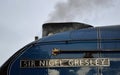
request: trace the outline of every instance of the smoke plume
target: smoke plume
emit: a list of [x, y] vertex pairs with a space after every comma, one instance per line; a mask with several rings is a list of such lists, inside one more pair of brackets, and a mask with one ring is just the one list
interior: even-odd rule
[[92, 20], [96, 18], [96, 16], [100, 16], [98, 15], [104, 13], [104, 11], [114, 6], [114, 0], [67, 0], [67, 2], [60, 2], [55, 6], [55, 10], [49, 15], [49, 18], [47, 22], [65, 22], [72, 21], [76, 21], [76, 19], [79, 19], [80, 21], [84, 21], [86, 22]]

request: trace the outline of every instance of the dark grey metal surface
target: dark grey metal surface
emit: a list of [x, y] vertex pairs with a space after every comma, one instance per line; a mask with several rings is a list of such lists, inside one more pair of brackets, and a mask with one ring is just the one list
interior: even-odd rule
[[62, 23], [47, 23], [43, 24], [43, 31], [42, 35], [43, 37], [46, 36], [54, 34], [61, 32], [69, 31], [72, 30], [76, 30], [84, 28], [92, 27], [92, 26], [87, 24], [74, 22], [64, 22]]

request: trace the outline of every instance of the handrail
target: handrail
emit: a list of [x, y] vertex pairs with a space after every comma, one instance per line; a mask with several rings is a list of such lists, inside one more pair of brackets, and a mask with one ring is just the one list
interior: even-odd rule
[[97, 53], [120, 53], [120, 50], [101, 50], [103, 49], [99, 50], [62, 50], [55, 48], [52, 50], [52, 55], [65, 54], [73, 54], [86, 53], [92, 53], [90, 54]]

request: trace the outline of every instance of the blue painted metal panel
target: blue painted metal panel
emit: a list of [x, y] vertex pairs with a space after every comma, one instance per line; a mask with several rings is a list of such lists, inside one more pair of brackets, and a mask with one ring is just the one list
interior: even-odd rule
[[[42, 75], [46, 75], [46, 74], [50, 75], [48, 73], [52, 71], [60, 72], [59, 73], [59, 75], [70, 74], [68, 75], [74, 74], [72, 75], [78, 74], [76, 73], [80, 71], [79, 70], [89, 69], [88, 70], [91, 68], [46, 68], [48, 69], [44, 68], [40, 69], [42, 68], [33, 69], [29, 68], [28, 69], [22, 68], [19, 69], [20, 65], [20, 63], [19, 65], [20, 60], [27, 59], [47, 59], [62, 58], [83, 58], [84, 56], [84, 54], [71, 54], [65, 55], [67, 54], [62, 54], [57, 56], [53, 56], [51, 55], [53, 47], [54, 48], [59, 48], [65, 50], [63, 49], [68, 50], [77, 50], [86, 49], [84, 50], [95, 49], [93, 50], [97, 49], [97, 42], [96, 40], [92, 41], [94, 40], [88, 42], [88, 41], [70, 41], [67, 43], [64, 41], [63, 40], [73, 39], [69, 37], [68, 37], [70, 34], [69, 35], [68, 35], [68, 31], [66, 36], [66, 34], [62, 35], [64, 34], [61, 35], [61, 34], [58, 36], [62, 36], [60, 37], [57, 36], [59, 35], [50, 36], [49, 39], [47, 36], [47, 40], [44, 41], [45, 42], [50, 41], [48, 42], [53, 41], [59, 41], [59, 40], [61, 41], [62, 40], [62, 42], [53, 42], [49, 43], [45, 43], [44, 44], [42, 39], [42, 43], [40, 42], [39, 42], [35, 45], [29, 49], [28, 50], [24, 50], [26, 51], [17, 59], [16, 60], [11, 67], [11, 68], [10, 72], [11, 71], [10, 75], [16, 75], [14, 74], [20, 75], [29, 74], [29, 75], [33, 74], [40, 75], [38, 74], [42, 73]], [[96, 69], [93, 68], [93, 70], [91, 70], [91, 75], [94, 71], [97, 72]], [[16, 70], [16, 72], [12, 72], [15, 68]], [[93, 55], [96, 56], [98, 56], [98, 54]], [[67, 37], [68, 38], [61, 38], [63, 37]], [[96, 33], [96, 29], [94, 33], [97, 34]], [[96, 36], [95, 34], [95, 39], [96, 37]], [[93, 33], [92, 31], [91, 33]], [[73, 35], [72, 33], [71, 36], [72, 35]], [[54, 40], [53, 38], [54, 36]]]
[[112, 26], [108, 27], [104, 27], [100, 28], [101, 37], [99, 38], [104, 39], [106, 40], [101, 40], [101, 45], [102, 49], [112, 49], [117, 50], [115, 49], [120, 49], [120, 26]]
[[20, 68], [20, 60], [33, 59], [48, 59], [49, 57], [48, 52], [44, 51], [39, 47], [41, 46], [35, 45], [29, 48], [30, 49], [24, 50], [26, 51], [17, 58], [16, 57], [16, 61], [15, 59], [13, 63], [12, 63], [9, 72], [10, 70], [10, 75], [27, 75], [25, 74], [29, 75], [33, 75], [33, 74], [37, 75], [41, 75], [42, 72], [42, 75], [46, 75], [48, 72], [48, 70], [44, 68], [43, 69], [37, 68]]
[[[108, 27], [101, 27], [100, 30], [100, 38], [104, 40], [102, 40], [100, 41], [101, 47], [101, 49], [108, 50], [119, 50], [120, 52], [120, 26], [110, 26]], [[109, 53], [105, 54], [107, 53], [103, 53], [99, 56], [102, 58], [110, 58], [110, 67], [105, 67], [101, 69], [101, 71], [103, 75], [119, 75], [120, 73], [120, 53]]]
[[120, 73], [120, 64], [119, 66], [120, 60], [120, 53], [110, 54], [111, 53], [107, 54], [103, 53], [104, 54], [98, 53], [92, 55], [96, 58], [110, 58], [111, 63], [110, 67], [86, 67], [62, 68], [25, 68], [20, 68], [20, 60], [29, 59], [33, 60], [38, 59], [46, 59], [63, 58], [83, 58], [85, 54], [79, 53], [81, 54], [62, 54], [55, 56], [52, 55], [52, 50], [53, 48], [57, 48], [63, 50], [91, 50], [104, 49], [102, 50], [111, 49], [116, 49], [120, 50], [120, 41], [118, 40], [102, 40], [105, 39], [119, 39], [120, 37], [120, 26], [114, 27], [101, 27], [99, 32], [98, 29], [99, 28], [92, 28], [84, 29], [68, 32], [61, 33], [51, 36], [46, 37], [41, 39], [40, 40], [35, 42], [35, 44], [25, 50], [16, 58], [10, 66], [10, 70], [8, 75], [101, 75], [99, 74], [106, 75], [119, 75]]
[[71, 40], [88, 40], [86, 41], [90, 40], [97, 39], [97, 29], [95, 28], [88, 28], [84, 29], [78, 30], [71, 32], [71, 35], [70, 36]]

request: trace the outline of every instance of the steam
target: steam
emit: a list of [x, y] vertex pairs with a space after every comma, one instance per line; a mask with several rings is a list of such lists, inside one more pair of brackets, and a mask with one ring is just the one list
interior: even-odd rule
[[59, 2], [55, 7], [55, 8], [54, 12], [50, 14], [49, 19], [47, 22], [62, 22], [60, 21], [65, 22], [72, 21], [76, 21], [76, 19], [78, 19], [82, 21], [90, 21], [96, 18], [97, 16], [98, 18], [100, 14], [102, 14], [108, 9], [114, 6], [114, 2], [116, 1], [112, 0], [69, 0], [66, 2]]

